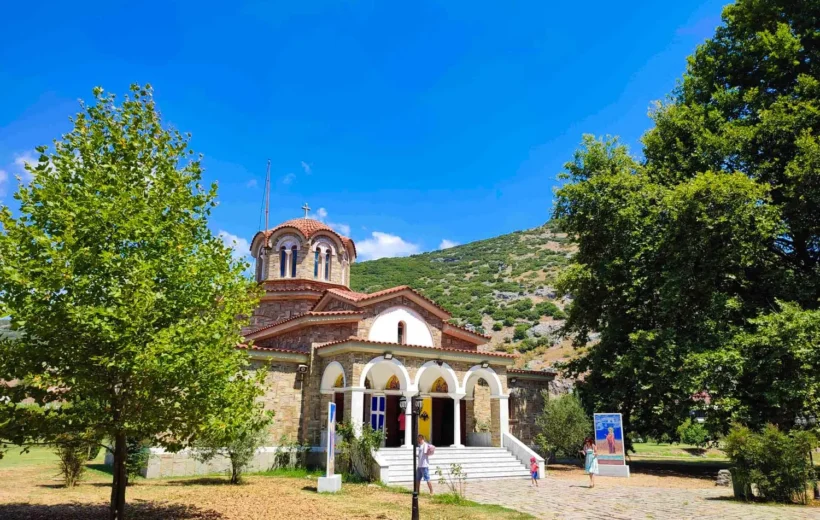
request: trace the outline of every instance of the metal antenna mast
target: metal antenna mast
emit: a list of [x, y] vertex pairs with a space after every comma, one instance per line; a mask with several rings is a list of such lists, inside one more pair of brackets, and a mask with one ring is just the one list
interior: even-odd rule
[[267, 164], [266, 178], [265, 185], [265, 225], [264, 229], [266, 232], [269, 228], [269, 215], [270, 193], [270, 159], [268, 159]]

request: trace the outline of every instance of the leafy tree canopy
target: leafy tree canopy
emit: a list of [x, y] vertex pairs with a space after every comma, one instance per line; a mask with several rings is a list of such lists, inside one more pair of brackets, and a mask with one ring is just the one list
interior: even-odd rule
[[[808, 409], [817, 412], [818, 348], [815, 311], [820, 295], [820, 152], [820, 0], [793, 3], [780, 0], [740, 0], [724, 9], [722, 27], [692, 55], [680, 86], [651, 113], [655, 126], [643, 137], [643, 160], [637, 160], [614, 138], [597, 139], [587, 136], [562, 176], [570, 182], [559, 190], [555, 214], [564, 228], [578, 239], [579, 252], [559, 285], [575, 297], [566, 325], [582, 345], [592, 330], [601, 331], [600, 340], [567, 367], [575, 375], [586, 374], [580, 389], [588, 408], [623, 412], [628, 428], [650, 435], [672, 434], [693, 407], [707, 407], [710, 428], [724, 431], [731, 419], [757, 426], [770, 422], [789, 428], [795, 417]], [[692, 398], [706, 390], [709, 399]]]
[[[94, 90], [95, 100], [72, 119], [73, 128], [50, 148], [38, 147], [39, 163], [27, 167], [33, 180], [16, 191], [19, 212], [0, 207], [0, 315], [10, 315], [12, 328], [21, 334], [13, 341], [0, 341], [0, 379], [17, 384], [0, 386], [0, 437], [16, 443], [50, 439], [58, 433], [91, 429], [115, 442], [115, 484], [112, 496], [112, 517], [123, 517], [125, 438], [145, 439], [174, 451], [186, 445], [202, 430], [205, 419], [218, 413], [219, 398], [253, 382], [237, 376], [246, 367], [246, 354], [237, 350], [242, 322], [237, 316], [249, 316], [257, 297], [249, 281], [242, 274], [247, 266], [232, 259], [230, 250], [207, 228], [207, 219], [216, 202], [216, 186], [202, 187], [200, 158], [188, 148], [189, 136], [163, 127], [149, 87], [134, 86], [120, 105], [100, 88]], [[34, 406], [18, 406], [25, 398], [34, 401]]]

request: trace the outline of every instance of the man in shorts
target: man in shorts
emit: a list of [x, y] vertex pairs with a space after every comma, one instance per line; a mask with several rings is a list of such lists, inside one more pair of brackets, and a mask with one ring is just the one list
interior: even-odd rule
[[426, 442], [423, 435], [419, 434], [418, 437], [418, 462], [416, 480], [420, 482], [422, 480], [426, 481], [430, 494], [433, 495], [433, 490], [429, 474], [429, 455], [432, 450], [431, 445]]

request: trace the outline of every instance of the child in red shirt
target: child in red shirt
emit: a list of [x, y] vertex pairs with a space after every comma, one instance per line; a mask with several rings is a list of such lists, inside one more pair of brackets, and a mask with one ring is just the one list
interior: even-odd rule
[[530, 468], [531, 476], [532, 480], [531, 485], [532, 486], [538, 487], [538, 474], [539, 468], [535, 457], [531, 457], [530, 462]]

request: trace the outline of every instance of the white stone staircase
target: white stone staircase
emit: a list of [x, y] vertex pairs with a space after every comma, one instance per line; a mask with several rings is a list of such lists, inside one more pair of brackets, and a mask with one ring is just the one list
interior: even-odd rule
[[[506, 448], [485, 447], [444, 448], [438, 447], [430, 458], [430, 477], [432, 482], [437, 482], [436, 469], [441, 468], [445, 478], [449, 475], [451, 463], [460, 464], [467, 480], [524, 479], [531, 477], [528, 468]], [[413, 454], [410, 448], [382, 448], [375, 455], [381, 471], [380, 479], [387, 484], [413, 483]]]

